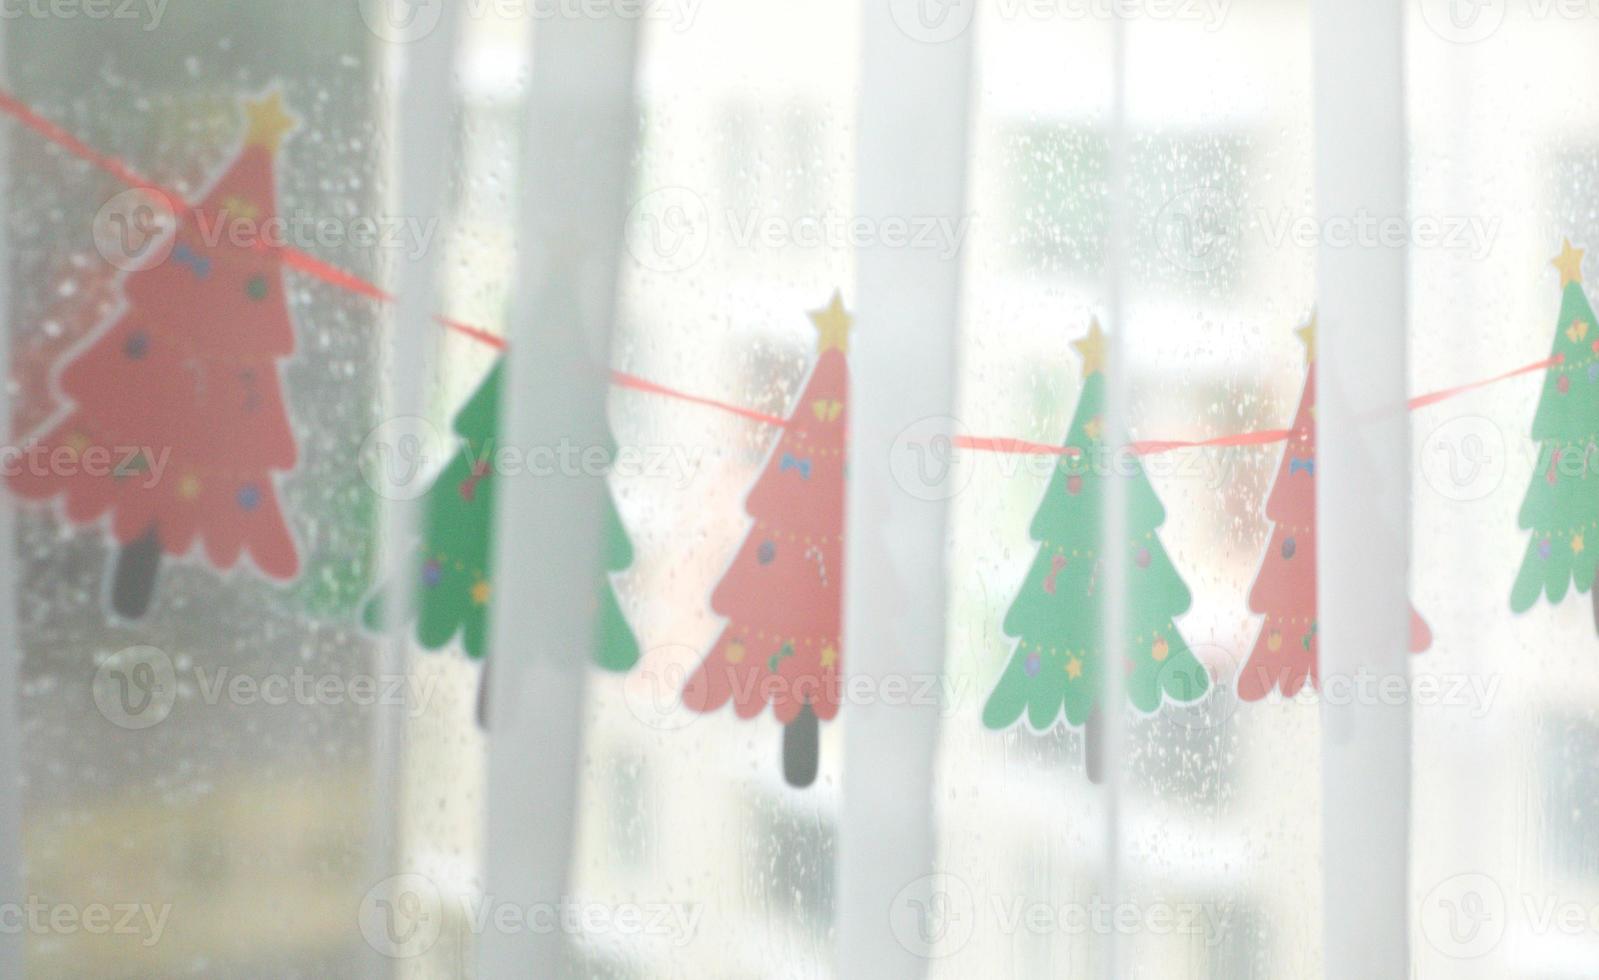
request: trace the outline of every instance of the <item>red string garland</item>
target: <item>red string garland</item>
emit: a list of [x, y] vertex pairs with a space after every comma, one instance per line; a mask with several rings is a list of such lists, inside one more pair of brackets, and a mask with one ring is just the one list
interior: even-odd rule
[[[51, 143], [98, 168], [129, 187], [165, 196], [168, 204], [182, 200], [182, 196], [143, 177], [118, 158], [93, 149], [0, 87], [0, 110]], [[385, 303], [392, 303], [396, 297], [374, 284], [292, 246], [257, 243], [260, 248], [276, 248], [286, 266], [341, 289]], [[755, 422], [776, 427], [787, 427], [787, 419], [706, 397], [691, 394], [624, 372], [612, 371], [611, 381], [618, 386], [717, 409]], [[1264, 445], [1286, 440], [1289, 430], [1273, 429], [1238, 433], [1201, 440], [1142, 440], [1129, 444], [1134, 454], [1147, 455], [1183, 448], [1233, 447]], [[1416, 396], [1407, 401], [1406, 408], [1414, 411], [1501, 381], [1548, 368], [1562, 360], [1557, 356], [1527, 364], [1494, 376]], [[1024, 454], [1061, 454], [1063, 448], [1016, 438], [960, 435], [952, 440], [956, 447], [979, 451]], [[446, 329], [500, 351], [508, 349], [507, 340], [485, 329], [437, 314], [433, 319]]]

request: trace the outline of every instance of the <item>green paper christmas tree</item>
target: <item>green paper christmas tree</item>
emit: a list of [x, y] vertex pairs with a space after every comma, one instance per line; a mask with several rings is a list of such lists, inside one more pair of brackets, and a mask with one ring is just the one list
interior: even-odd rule
[[[1024, 717], [1033, 731], [1046, 732], [1063, 719], [1072, 729], [1086, 726], [1085, 751], [1090, 779], [1099, 779], [1098, 724], [1104, 662], [1100, 620], [1104, 567], [1099, 553], [1104, 495], [1116, 468], [1104, 465], [1107, 458], [1103, 417], [1105, 341], [1096, 321], [1086, 338], [1073, 344], [1083, 356], [1084, 385], [1063, 453], [1032, 523], [1029, 535], [1040, 544], [1037, 556], [1003, 623], [1004, 632], [1017, 641], [1010, 661], [986, 703], [982, 720], [989, 729], [1006, 729]], [[1126, 695], [1133, 706], [1145, 713], [1155, 712], [1165, 699], [1187, 703], [1201, 698], [1211, 685], [1208, 672], [1187, 647], [1172, 619], [1189, 608], [1190, 594], [1155, 533], [1166, 515], [1142, 469], [1134, 460], [1127, 490], [1128, 572]]]
[[[453, 427], [463, 443], [426, 494], [419, 559], [420, 577], [415, 603], [418, 641], [426, 649], [440, 649], [459, 635], [466, 654], [477, 660], [488, 654], [488, 629], [492, 595], [493, 520], [496, 483], [492, 466], [499, 432], [499, 408], [505, 361], [501, 360], [458, 414]], [[606, 670], [625, 671], [637, 664], [640, 650], [607, 575], [598, 596], [595, 661]], [[613, 502], [607, 495], [606, 571], [623, 571], [632, 564], [632, 548]], [[369, 628], [381, 629], [385, 616], [381, 594], [367, 604], [364, 619]]]
[[[1518, 613], [1531, 608], [1541, 593], [1557, 604], [1574, 582], [1578, 593], [1589, 592], [1599, 571], [1599, 481], [1592, 472], [1599, 429], [1599, 330], [1582, 286], [1581, 263], [1584, 251], [1573, 248], [1568, 239], [1553, 264], [1560, 273], [1562, 300], [1552, 353], [1560, 361], [1549, 367], [1530, 434], [1541, 445], [1538, 463], [1520, 511], [1519, 526], [1533, 532], [1511, 595], [1511, 608]], [[1599, 628], [1599, 589], [1593, 592], [1595, 619]]]

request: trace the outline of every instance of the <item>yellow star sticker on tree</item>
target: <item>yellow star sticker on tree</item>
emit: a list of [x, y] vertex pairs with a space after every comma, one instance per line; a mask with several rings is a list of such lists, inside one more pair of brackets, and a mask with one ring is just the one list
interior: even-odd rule
[[1091, 323], [1089, 331], [1082, 339], [1072, 342], [1072, 347], [1079, 353], [1083, 360], [1082, 370], [1084, 378], [1104, 370], [1106, 359], [1106, 338], [1096, 318]]
[[1562, 252], [1550, 263], [1560, 272], [1560, 284], [1562, 289], [1568, 285], [1582, 282], [1581, 264], [1584, 256], [1584, 250], [1573, 247], [1568, 239], [1563, 239]]
[[1316, 356], [1316, 333], [1318, 325], [1317, 315], [1313, 313], [1309, 322], [1299, 328], [1295, 332], [1305, 347], [1307, 363], [1314, 363]]
[[492, 592], [491, 587], [487, 581], [479, 580], [474, 585], [471, 590], [471, 599], [477, 605], [481, 606], [487, 604]]
[[285, 135], [297, 127], [297, 122], [284, 111], [281, 92], [274, 92], [260, 101], [246, 103], [248, 126], [246, 146], [261, 146], [273, 153], [277, 152]]
[[1069, 678], [1073, 680], [1080, 679], [1083, 670], [1081, 660], [1073, 655], [1066, 663], [1065, 670]]
[[1570, 543], [1573, 554], [1580, 554], [1584, 549], [1585, 545], [1583, 536], [1580, 532], [1573, 535]]
[[1580, 343], [1584, 338], [1590, 326], [1583, 320], [1575, 320], [1567, 329], [1566, 334], [1569, 340], [1573, 343]]
[[838, 661], [838, 652], [834, 646], [829, 644], [821, 651], [821, 666], [824, 668], [831, 668], [835, 667]]
[[1084, 432], [1090, 439], [1096, 442], [1100, 441], [1103, 430], [1103, 422], [1101, 417], [1096, 415], [1084, 424]]
[[259, 217], [260, 212], [258, 206], [238, 195], [231, 195], [223, 201], [221, 210], [230, 216], [245, 220], [252, 220]]
[[808, 314], [819, 334], [818, 353], [824, 353], [835, 349], [844, 353], [848, 352], [849, 335], [854, 318], [844, 309], [840, 292], [835, 290], [828, 306], [819, 310], [812, 311]]
[[183, 477], [178, 486], [178, 491], [181, 498], [185, 500], [195, 500], [201, 493], [201, 482], [194, 474], [188, 474]]

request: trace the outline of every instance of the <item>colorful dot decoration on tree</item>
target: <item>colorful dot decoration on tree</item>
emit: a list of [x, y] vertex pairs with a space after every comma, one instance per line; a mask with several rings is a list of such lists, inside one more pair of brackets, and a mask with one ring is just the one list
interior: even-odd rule
[[768, 668], [769, 672], [774, 674], [778, 672], [781, 662], [794, 656], [796, 651], [793, 643], [785, 643], [768, 659]]
[[114, 477], [123, 478], [144, 473], [149, 469], [149, 463], [143, 450], [139, 450], [118, 465], [114, 472]]
[[253, 484], [247, 484], [239, 488], [236, 497], [238, 505], [247, 512], [255, 510], [260, 504], [262, 497], [260, 489]]
[[776, 546], [774, 542], [770, 540], [766, 540], [758, 547], [757, 558], [758, 562], [762, 565], [769, 565], [776, 559]]
[[249, 299], [259, 302], [264, 300], [271, 294], [267, 277], [258, 275], [250, 279], [246, 286], [246, 293]]
[[441, 583], [443, 575], [443, 567], [439, 559], [429, 559], [424, 563], [421, 574], [424, 585], [428, 588], [435, 588]]
[[1287, 537], [1283, 542], [1281, 549], [1282, 557], [1286, 560], [1291, 560], [1296, 553], [1297, 547], [1294, 537]]
[[1136, 553], [1135, 558], [1135, 562], [1140, 569], [1149, 569], [1151, 562], [1151, 553], [1147, 547], [1140, 547]]
[[129, 359], [136, 360], [141, 360], [147, 355], [149, 347], [148, 337], [143, 331], [131, 333], [124, 345], [124, 352]]

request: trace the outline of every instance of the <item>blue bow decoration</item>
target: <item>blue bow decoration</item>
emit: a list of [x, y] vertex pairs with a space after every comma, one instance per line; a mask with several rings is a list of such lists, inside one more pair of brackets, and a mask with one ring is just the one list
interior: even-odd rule
[[804, 479], [809, 480], [811, 473], [811, 459], [798, 459], [791, 454], [785, 453], [780, 462], [780, 472], [792, 469], [797, 470]]
[[1290, 474], [1302, 470], [1313, 477], [1315, 472], [1315, 460], [1312, 458], [1305, 458], [1295, 457], [1290, 460], [1290, 466], [1289, 470]]

